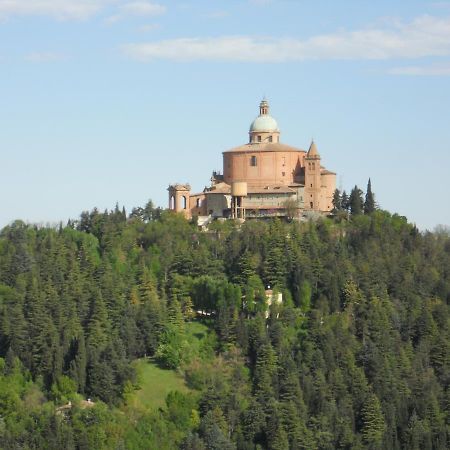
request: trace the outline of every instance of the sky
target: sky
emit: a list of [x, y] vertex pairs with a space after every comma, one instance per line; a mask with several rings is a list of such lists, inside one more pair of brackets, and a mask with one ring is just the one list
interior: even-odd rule
[[313, 137], [326, 167], [338, 173], [338, 187], [349, 191], [356, 185], [365, 190], [370, 176], [379, 207], [405, 216], [423, 230], [450, 223], [450, 1], [380, 0], [199, 0], [195, 1], [71, 0], [0, 0], [0, 228], [17, 219], [30, 223], [51, 224], [78, 218], [83, 210], [114, 208], [116, 201], [128, 211], [149, 201], [167, 208], [169, 183], [190, 183], [196, 193], [208, 185], [212, 170], [222, 170], [222, 152], [247, 142], [249, 125], [258, 114], [259, 101], [266, 95], [281, 131], [281, 142], [307, 150]]

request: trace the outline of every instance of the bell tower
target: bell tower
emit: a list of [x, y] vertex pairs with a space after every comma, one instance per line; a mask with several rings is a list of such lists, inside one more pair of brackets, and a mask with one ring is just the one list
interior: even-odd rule
[[305, 158], [305, 187], [304, 191], [305, 195], [304, 202], [305, 210], [316, 211], [320, 211], [321, 197], [321, 158], [314, 141], [312, 140], [310, 147]]
[[190, 192], [191, 188], [189, 184], [173, 184], [175, 185], [170, 185], [168, 189], [169, 193], [169, 209], [178, 213], [183, 213], [185, 217], [189, 219], [191, 218], [190, 205]]

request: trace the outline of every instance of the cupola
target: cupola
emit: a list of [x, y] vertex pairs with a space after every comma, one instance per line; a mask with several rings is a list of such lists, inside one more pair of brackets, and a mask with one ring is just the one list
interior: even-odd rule
[[279, 136], [280, 134], [277, 122], [269, 113], [270, 108], [268, 101], [264, 98], [261, 102], [259, 107], [260, 111], [259, 116], [251, 123], [249, 131], [250, 143], [254, 144], [261, 143], [275, 143], [279, 142]]

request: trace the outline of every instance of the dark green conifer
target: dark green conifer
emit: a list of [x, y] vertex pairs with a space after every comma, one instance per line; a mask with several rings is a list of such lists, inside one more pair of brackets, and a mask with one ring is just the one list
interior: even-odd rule
[[364, 208], [364, 213], [366, 214], [370, 214], [375, 211], [376, 206], [375, 205], [375, 199], [371, 186], [371, 179], [369, 178], [367, 186], [367, 189], [365, 197]]

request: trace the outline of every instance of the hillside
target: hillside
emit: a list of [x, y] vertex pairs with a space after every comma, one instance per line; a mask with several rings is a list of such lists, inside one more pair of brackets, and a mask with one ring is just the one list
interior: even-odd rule
[[[110, 212], [84, 212], [79, 219], [59, 228], [38, 227], [17, 221], [0, 232], [0, 448], [137, 449], [447, 449], [450, 443], [450, 237], [445, 232], [421, 233], [404, 218], [381, 210], [307, 223], [263, 221], [213, 223], [205, 233], [178, 215], [150, 207], [127, 214], [118, 208]], [[270, 285], [274, 296], [281, 294], [283, 301], [268, 308], [266, 288]], [[56, 408], [71, 402], [71, 409], [66, 414], [55, 414]], [[96, 405], [91, 408], [83, 408], [82, 398], [91, 398]]]

